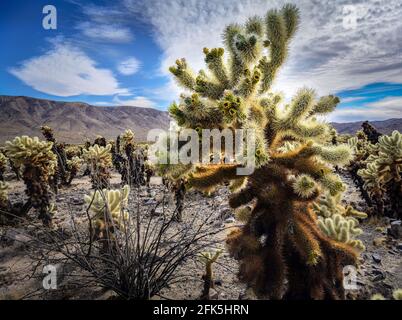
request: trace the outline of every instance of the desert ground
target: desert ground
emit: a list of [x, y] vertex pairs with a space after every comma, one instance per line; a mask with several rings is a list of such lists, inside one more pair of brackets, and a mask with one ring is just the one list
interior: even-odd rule
[[[0, 299], [113, 299], [117, 296], [111, 291], [95, 285], [82, 287], [73, 281], [73, 277], [61, 275], [57, 289], [43, 290], [42, 285], [43, 277], [42, 270], [43, 266], [34, 258], [32, 242], [38, 236], [36, 231], [41, 225], [34, 213], [30, 212], [28, 220], [15, 226], [2, 226], [0, 232]], [[223, 186], [208, 197], [193, 190], [186, 194], [183, 216], [183, 222], [176, 222], [179, 226], [210, 215], [208, 226], [213, 232], [213, 246], [204, 250], [223, 250], [222, 254], [213, 267], [215, 285], [211, 292], [211, 299], [255, 299], [252, 293], [237, 278], [238, 262], [231, 258], [225, 248], [225, 237], [232, 228], [239, 224], [227, 203], [229, 191]], [[347, 290], [347, 299], [369, 299], [373, 293], [381, 293], [386, 298], [391, 298], [393, 289], [402, 288], [402, 240], [395, 239], [388, 230], [394, 219], [384, 218], [370, 218], [360, 224], [365, 233], [361, 237], [366, 249], [361, 255], [361, 264], [357, 271], [356, 290]], [[83, 198], [92, 191], [89, 177], [80, 177], [74, 180], [71, 187], [60, 189], [56, 199], [58, 212], [54, 219], [54, 229], [63, 231], [67, 234], [72, 231], [71, 216], [84, 226], [86, 219], [86, 208]], [[204, 272], [203, 264], [197, 259], [190, 259], [176, 271], [181, 274], [180, 280], [161, 291], [154, 299], [199, 299], [203, 288], [202, 276]], [[143, 186], [131, 192], [128, 211], [133, 212], [138, 204], [144, 215], [150, 214], [150, 208], [161, 202], [165, 205], [163, 212], [156, 210], [152, 214], [161, 215], [168, 214], [174, 210], [175, 203], [173, 195], [162, 183], [160, 177], [152, 177], [150, 190]], [[341, 175], [349, 190], [345, 193], [344, 202], [355, 206], [358, 210], [365, 211], [366, 206], [347, 171], [342, 171]], [[10, 200], [19, 199], [24, 193], [24, 183], [11, 180]], [[116, 187], [120, 187], [120, 176], [114, 173], [111, 184]], [[62, 270], [70, 269], [75, 267], [61, 266]], [[7, 179], [12, 179], [10, 172]]]

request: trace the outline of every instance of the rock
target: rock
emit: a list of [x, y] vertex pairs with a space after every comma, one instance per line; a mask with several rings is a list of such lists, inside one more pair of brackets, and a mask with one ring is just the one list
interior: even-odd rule
[[76, 205], [83, 205], [84, 203], [84, 199], [82, 198], [73, 198], [72, 201], [73, 204]]
[[158, 203], [153, 199], [152, 198], [147, 200], [146, 200], [144, 204], [147, 205], [152, 205]]
[[396, 247], [397, 250], [401, 250], [402, 252], [402, 242], [401, 242], [397, 244]]
[[379, 237], [381, 238], [375, 238], [373, 241], [373, 245], [379, 247], [377, 246], [381, 246], [385, 244], [387, 239], [383, 237]]
[[381, 263], [382, 258], [381, 257], [379, 254], [373, 253], [375, 254], [372, 254], [373, 261], [377, 263]]
[[375, 282], [381, 281], [385, 279], [385, 274], [383, 273], [379, 273], [379, 274], [374, 277], [373, 277], [372, 281]]
[[218, 300], [219, 296], [219, 294], [215, 289], [211, 288], [209, 292], [209, 296], [210, 300]]
[[233, 212], [232, 210], [228, 208], [224, 208], [220, 213], [220, 216], [222, 220], [228, 219], [229, 218], [233, 216]]
[[152, 209], [151, 212], [152, 215], [159, 216], [163, 215], [163, 209], [162, 207], [159, 207]]
[[397, 220], [392, 222], [391, 221], [390, 228], [388, 228], [388, 234], [397, 239], [401, 239], [402, 237], [402, 222], [401, 220]]
[[214, 284], [218, 286], [222, 286], [223, 281], [220, 279], [216, 279], [214, 282]]
[[225, 222], [226, 223], [235, 223], [236, 221], [234, 217], [230, 217], [226, 219]]
[[15, 241], [21, 244], [24, 244], [30, 241], [31, 240], [31, 236], [30, 238], [23, 229], [8, 229], [4, 235], [4, 238], [8, 239], [12, 241]]

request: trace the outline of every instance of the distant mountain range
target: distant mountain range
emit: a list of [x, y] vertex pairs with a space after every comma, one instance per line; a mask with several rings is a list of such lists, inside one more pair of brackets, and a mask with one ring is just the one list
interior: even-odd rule
[[[382, 121], [370, 121], [370, 124], [374, 126], [380, 133], [387, 134], [391, 133], [395, 130], [402, 132], [402, 119], [398, 118], [394, 119], [390, 119]], [[330, 123], [337, 129], [338, 133], [345, 134], [353, 134], [357, 131], [361, 129], [361, 126], [364, 121], [358, 121], [360, 122], [342, 123]]]
[[[168, 129], [170, 119], [167, 112], [154, 109], [127, 106], [101, 107], [78, 102], [63, 102], [20, 96], [0, 96], [0, 144], [19, 135], [42, 136], [40, 130], [41, 125], [48, 125], [54, 129], [56, 137], [59, 141], [70, 143], [81, 143], [87, 138], [92, 140], [98, 135], [102, 135], [109, 139], [114, 139], [126, 129], [131, 129], [135, 132], [137, 141], [145, 141], [147, 133], [150, 129], [157, 128]], [[402, 119], [390, 119], [390, 120], [370, 122], [382, 133], [388, 134], [394, 130], [402, 131]], [[362, 121], [350, 123], [331, 123], [341, 133], [348, 133], [353, 134], [361, 128]]]
[[48, 125], [54, 129], [56, 138], [60, 141], [71, 143], [81, 143], [87, 138], [93, 140], [97, 135], [101, 135], [108, 139], [114, 139], [126, 129], [130, 129], [134, 131], [137, 141], [145, 141], [147, 133], [150, 129], [158, 128], [165, 129], [169, 128], [169, 113], [154, 109], [127, 106], [105, 107], [93, 106], [85, 103], [75, 102], [63, 102], [40, 99], [22, 96], [0, 96], [0, 143], [4, 143], [7, 140], [13, 139], [16, 135], [26, 135], [42, 137], [40, 130], [41, 125]]

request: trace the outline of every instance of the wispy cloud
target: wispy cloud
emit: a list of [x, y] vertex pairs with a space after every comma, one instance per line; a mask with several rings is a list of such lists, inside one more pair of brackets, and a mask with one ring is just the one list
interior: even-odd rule
[[[275, 89], [283, 91], [288, 95], [293, 94], [302, 84], [315, 88], [319, 94], [327, 94], [347, 89], [358, 88], [370, 83], [379, 82], [401, 82], [402, 66], [400, 62], [402, 57], [402, 3], [398, 0], [337, 1], [327, 0], [275, 0], [271, 1], [261, 0], [222, 0], [218, 1], [150, 0], [143, 1], [133, 0], [124, 0], [128, 9], [135, 17], [139, 16], [153, 25], [155, 38], [164, 51], [164, 57], [161, 64], [161, 72], [167, 75], [168, 68], [178, 57], [186, 57], [189, 63], [196, 71], [204, 67], [202, 48], [222, 46], [221, 33], [225, 25], [235, 22], [242, 23], [248, 16], [265, 14], [268, 8], [278, 8], [289, 1], [294, 3], [301, 9], [302, 25], [292, 44], [288, 61], [275, 83]], [[345, 16], [344, 5], [356, 5], [357, 21], [356, 28], [350, 29], [343, 24]]]
[[361, 101], [367, 98], [365, 97], [349, 97], [341, 99], [341, 102], [344, 103], [349, 103], [359, 101]]
[[342, 108], [337, 110], [332, 114], [330, 115], [329, 120], [336, 122], [348, 122], [364, 120], [384, 120], [392, 118], [402, 118], [402, 97], [389, 97], [391, 98], [386, 98], [379, 101], [365, 104], [363, 106], [354, 108], [347, 108], [349, 109]]
[[145, 97], [141, 96], [137, 96], [132, 98], [123, 99], [118, 95], [113, 98], [113, 102], [117, 105], [128, 106], [140, 107], [145, 108], [154, 108], [156, 107], [156, 103], [149, 99]]
[[128, 89], [120, 88], [118, 81], [110, 70], [97, 67], [96, 62], [89, 57], [82, 51], [68, 44], [55, 43], [53, 48], [44, 55], [34, 57], [24, 61], [17, 67], [12, 68], [8, 71], [26, 84], [41, 92], [52, 95], [65, 97], [83, 94], [92, 95], [109, 95], [123, 93], [127, 93]]
[[77, 29], [81, 31], [83, 35], [92, 39], [95, 40], [110, 42], [117, 42], [121, 43], [128, 42], [132, 41], [134, 37], [129, 28], [114, 24], [105, 24], [90, 22], [82, 22], [77, 25]]
[[123, 75], [132, 75], [136, 73], [139, 69], [141, 65], [140, 61], [134, 57], [130, 57], [120, 63], [117, 68], [120, 74], [121, 73]]

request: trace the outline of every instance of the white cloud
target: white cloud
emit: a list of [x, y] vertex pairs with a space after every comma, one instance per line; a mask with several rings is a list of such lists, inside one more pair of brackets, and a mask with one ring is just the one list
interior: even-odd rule
[[360, 107], [350, 108], [347, 109], [343, 108], [334, 111], [328, 118], [330, 121], [337, 122], [350, 122], [364, 120], [385, 120], [393, 118], [402, 118], [402, 97], [390, 97], [376, 102], [368, 103]]
[[366, 97], [349, 97], [345, 98], [342, 98], [341, 101], [343, 103], [349, 103], [359, 101], [366, 99]]
[[26, 84], [41, 92], [53, 95], [66, 97], [83, 94], [94, 95], [107, 95], [123, 93], [127, 93], [128, 89], [120, 88], [118, 82], [111, 71], [107, 69], [98, 68], [95, 62], [82, 51], [67, 44], [55, 43], [53, 49], [43, 55], [31, 58], [22, 62], [20, 66], [10, 69], [9, 72], [21, 80]]
[[134, 57], [131, 57], [123, 61], [119, 64], [117, 68], [120, 73], [124, 75], [132, 75], [136, 73], [139, 69], [141, 65], [140, 61]]
[[[339, 1], [327, 0], [274, 0], [270, 1], [262, 0], [208, 0], [204, 1], [188, 0], [148, 0], [144, 1], [132, 0], [125, 0], [127, 7], [136, 17], [140, 16], [154, 27], [155, 39], [164, 51], [164, 55], [161, 65], [162, 74], [168, 75], [168, 69], [178, 57], [185, 57], [196, 72], [204, 66], [202, 48], [222, 46], [221, 34], [225, 25], [235, 22], [242, 23], [248, 16], [265, 14], [268, 8], [280, 8], [284, 3], [293, 2], [301, 9], [302, 24], [291, 46], [290, 55], [275, 84], [274, 89], [283, 91], [290, 96], [300, 87], [305, 85], [315, 88], [319, 94], [333, 93], [341, 90], [356, 88], [375, 82], [401, 82], [402, 64], [402, 6], [401, 0], [371, 0], [361, 1], [343, 0]], [[343, 22], [345, 15], [343, 11], [344, 5], [355, 4], [357, 11], [357, 24], [355, 29], [345, 28]]]
[[76, 27], [86, 36], [92, 39], [110, 42], [129, 42], [134, 38], [129, 28], [113, 24], [105, 24], [90, 22], [83, 22]]
[[114, 97], [113, 102], [117, 105], [126, 106], [130, 106], [146, 108], [155, 108], [156, 106], [155, 102], [145, 97], [141, 96], [137, 96], [132, 98], [126, 99], [121, 99], [119, 95], [118, 95]]

